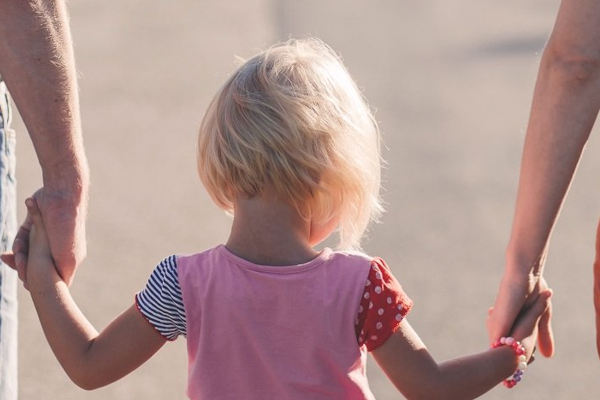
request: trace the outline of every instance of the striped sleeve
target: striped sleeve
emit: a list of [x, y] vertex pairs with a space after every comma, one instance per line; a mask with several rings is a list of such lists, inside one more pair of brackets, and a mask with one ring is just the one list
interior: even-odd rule
[[170, 256], [162, 261], [155, 269], [152, 273], [145, 288], [136, 295], [135, 299], [137, 307], [140, 312], [151, 325], [167, 340], [174, 340], [181, 335], [185, 337], [187, 328], [185, 310], [183, 304], [181, 288], [179, 283], [177, 269], [177, 261], [176, 256]]

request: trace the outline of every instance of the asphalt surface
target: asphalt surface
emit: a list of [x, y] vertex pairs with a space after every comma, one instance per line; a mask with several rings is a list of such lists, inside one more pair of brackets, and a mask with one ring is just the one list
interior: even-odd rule
[[[234, 56], [246, 57], [284, 38], [308, 34], [320, 37], [339, 52], [375, 110], [384, 136], [386, 215], [365, 240], [365, 252], [385, 258], [416, 305], [408, 318], [438, 361], [483, 350], [488, 345], [484, 321], [500, 280], [513, 210], [522, 142], [540, 53], [554, 21], [558, 0], [483, 2], [433, 0], [428, 2], [335, 0], [329, 1], [254, 0], [217, 2], [174, 0], [166, 2], [118, 1], [69, 2], [80, 80], [85, 142], [93, 175], [88, 230], [90, 255], [78, 272], [72, 293], [87, 316], [99, 329], [132, 303], [134, 293], [142, 288], [156, 263], [169, 254], [196, 252], [223, 242], [228, 237], [229, 219], [212, 204], [196, 176], [194, 147], [200, 119], [213, 93], [235, 65]], [[600, 210], [600, 145], [594, 132], [553, 238], [546, 276], [554, 291], [556, 355], [551, 361], [540, 357], [528, 370], [524, 382], [511, 391], [499, 386], [481, 398], [488, 399], [592, 399], [600, 397], [600, 365], [595, 351], [591, 280], [595, 228]], [[26, 291], [20, 291], [20, 387], [22, 399], [90, 400], [95, 399], [185, 399], [186, 363], [185, 340], [167, 344], [153, 359], [125, 379], [95, 392], [85, 392], [72, 385], [49, 350]], [[18, 177], [20, 202], [41, 184], [39, 168], [24, 129], [19, 123]], [[402, 398], [371, 359], [369, 367], [371, 386], [378, 399]]]

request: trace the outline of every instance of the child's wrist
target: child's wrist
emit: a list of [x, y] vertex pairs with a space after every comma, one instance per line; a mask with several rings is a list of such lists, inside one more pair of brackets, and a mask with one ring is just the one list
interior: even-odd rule
[[496, 341], [491, 345], [492, 349], [503, 347], [507, 347], [511, 349], [514, 354], [516, 362], [516, 370], [511, 375], [511, 376], [503, 381], [504, 386], [511, 388], [515, 386], [522, 378], [524, 372], [527, 368], [528, 364], [527, 363], [526, 349], [520, 342], [511, 337], [503, 337]]
[[44, 265], [44, 268], [40, 268], [36, 270], [28, 271], [27, 277], [27, 281], [30, 291], [36, 289], [41, 290], [45, 290], [53, 287], [58, 283], [63, 281], [53, 264], [51, 265]]

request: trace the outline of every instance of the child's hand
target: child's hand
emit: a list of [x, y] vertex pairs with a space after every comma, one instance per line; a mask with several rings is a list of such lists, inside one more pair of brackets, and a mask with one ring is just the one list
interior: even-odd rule
[[25, 202], [28, 212], [27, 219], [31, 220], [31, 228], [29, 234], [29, 244], [27, 260], [25, 271], [19, 271], [19, 276], [23, 281], [25, 287], [28, 288], [30, 281], [41, 278], [46, 279], [50, 276], [58, 275], [52, 256], [44, 224], [38, 207], [35, 199], [29, 198]]
[[25, 202], [28, 211], [28, 215], [32, 221], [32, 226], [30, 232], [30, 245], [28, 258], [32, 255], [40, 256], [51, 259], [51, 252], [44, 224], [36, 201], [32, 198], [28, 198]]
[[520, 342], [525, 348], [528, 362], [533, 354], [538, 337], [538, 328], [539, 322], [543, 315], [548, 311], [551, 306], [550, 299], [552, 295], [552, 290], [546, 289], [540, 293], [532, 304], [523, 310], [516, 320], [510, 335]]

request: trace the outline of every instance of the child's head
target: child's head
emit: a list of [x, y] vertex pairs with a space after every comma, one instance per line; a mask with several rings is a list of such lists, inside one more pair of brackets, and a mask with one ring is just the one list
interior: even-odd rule
[[370, 221], [378, 216], [381, 211], [379, 194], [380, 180], [380, 160], [379, 131], [366, 102], [339, 58], [327, 45], [316, 39], [291, 40], [277, 45], [245, 61], [225, 83], [216, 95], [208, 109], [201, 126], [198, 147], [198, 164], [201, 180], [218, 206], [231, 213], [237, 196], [253, 197], [268, 190], [292, 206], [315, 226], [322, 226], [337, 220], [340, 234], [340, 248], [356, 248]]

